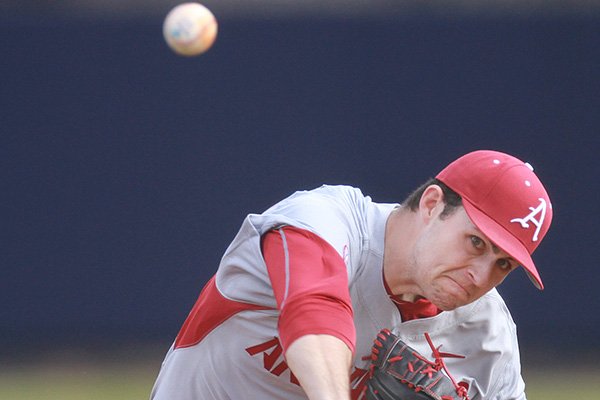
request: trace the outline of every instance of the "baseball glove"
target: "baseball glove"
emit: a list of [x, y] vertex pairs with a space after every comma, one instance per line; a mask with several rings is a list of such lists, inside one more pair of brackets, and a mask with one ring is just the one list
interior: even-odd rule
[[426, 338], [432, 350], [436, 361], [430, 361], [402, 341], [388, 330], [384, 329], [377, 335], [372, 348], [370, 372], [370, 376], [367, 381], [363, 398], [370, 400], [415, 400], [419, 399], [428, 400], [468, 400], [466, 388], [457, 384], [448, 371], [442, 357], [465, 357], [441, 352], [434, 347], [429, 335], [425, 333]]

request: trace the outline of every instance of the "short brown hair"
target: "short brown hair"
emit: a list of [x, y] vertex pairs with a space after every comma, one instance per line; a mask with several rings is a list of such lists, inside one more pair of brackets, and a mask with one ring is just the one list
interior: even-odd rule
[[402, 202], [402, 206], [407, 207], [412, 211], [416, 211], [418, 208], [420, 200], [426, 188], [432, 185], [438, 185], [443, 191], [445, 207], [440, 216], [440, 218], [444, 218], [452, 214], [456, 208], [462, 206], [462, 199], [459, 195], [438, 179], [434, 178], [431, 178], [416, 189]]

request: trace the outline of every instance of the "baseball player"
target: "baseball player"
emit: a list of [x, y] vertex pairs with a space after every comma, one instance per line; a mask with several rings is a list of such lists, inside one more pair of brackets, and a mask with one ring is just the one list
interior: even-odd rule
[[[461, 156], [410, 195], [402, 204], [377, 204], [359, 190], [348, 186], [325, 186], [309, 191], [299, 191], [260, 214], [249, 214], [222, 258], [216, 274], [207, 282], [166, 356], [151, 394], [151, 400], [246, 399], [404, 399], [408, 398], [525, 400], [515, 325], [501, 296], [495, 289], [511, 271], [521, 266], [537, 288], [544, 288], [531, 254], [547, 233], [553, 216], [549, 195], [529, 164], [503, 152], [480, 150]], [[399, 397], [391, 381], [399, 382], [420, 397]], [[384, 377], [377, 375], [384, 367], [380, 359], [389, 364], [402, 365], [404, 373], [386, 369]], [[424, 384], [415, 382], [415, 378], [432, 380]], [[441, 393], [443, 383], [452, 393]]]

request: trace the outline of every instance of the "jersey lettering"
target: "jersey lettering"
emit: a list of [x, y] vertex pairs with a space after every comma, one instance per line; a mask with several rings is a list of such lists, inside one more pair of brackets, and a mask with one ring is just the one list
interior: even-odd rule
[[[278, 338], [276, 337], [268, 341], [245, 349], [249, 355], [254, 356], [262, 353], [263, 357], [263, 367], [274, 375], [279, 376], [289, 368], [287, 364], [282, 358], [283, 349]], [[356, 400], [360, 399], [369, 376], [368, 370], [355, 367], [350, 377], [351, 385], [351, 399]], [[290, 370], [290, 383], [300, 386], [299, 382], [293, 373]]]
[[[275, 338], [260, 344], [246, 348], [246, 351], [252, 356], [262, 353], [263, 355], [263, 364], [264, 368], [274, 375], [279, 376], [289, 368], [286, 362], [284, 361], [282, 356], [283, 352], [283, 348], [280, 343], [279, 339], [276, 336]], [[290, 382], [294, 384], [299, 385], [297, 378], [290, 372]], [[267, 352], [272, 349], [271, 353]]]
[[[539, 206], [535, 208], [533, 207], [529, 207], [531, 213], [523, 218], [515, 218], [510, 221], [512, 223], [516, 222], [520, 223], [521, 227], [526, 229], [530, 226], [528, 222], [532, 223], [537, 227], [532, 238], [532, 241], [537, 241], [540, 230], [543, 224], [546, 212], [546, 203], [543, 198], [539, 198], [540, 202]], [[535, 218], [541, 213], [539, 220]]]

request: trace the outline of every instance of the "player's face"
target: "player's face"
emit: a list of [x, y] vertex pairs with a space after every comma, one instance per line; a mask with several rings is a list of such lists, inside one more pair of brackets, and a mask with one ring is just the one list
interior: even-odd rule
[[518, 265], [516, 261], [496, 246], [473, 224], [463, 208], [459, 207], [449, 216], [442, 219], [438, 216], [430, 221], [419, 237], [413, 250], [412, 261], [416, 267], [416, 281], [423, 295], [439, 308], [443, 310], [451, 310], [474, 301], [502, 282], [509, 272]]

